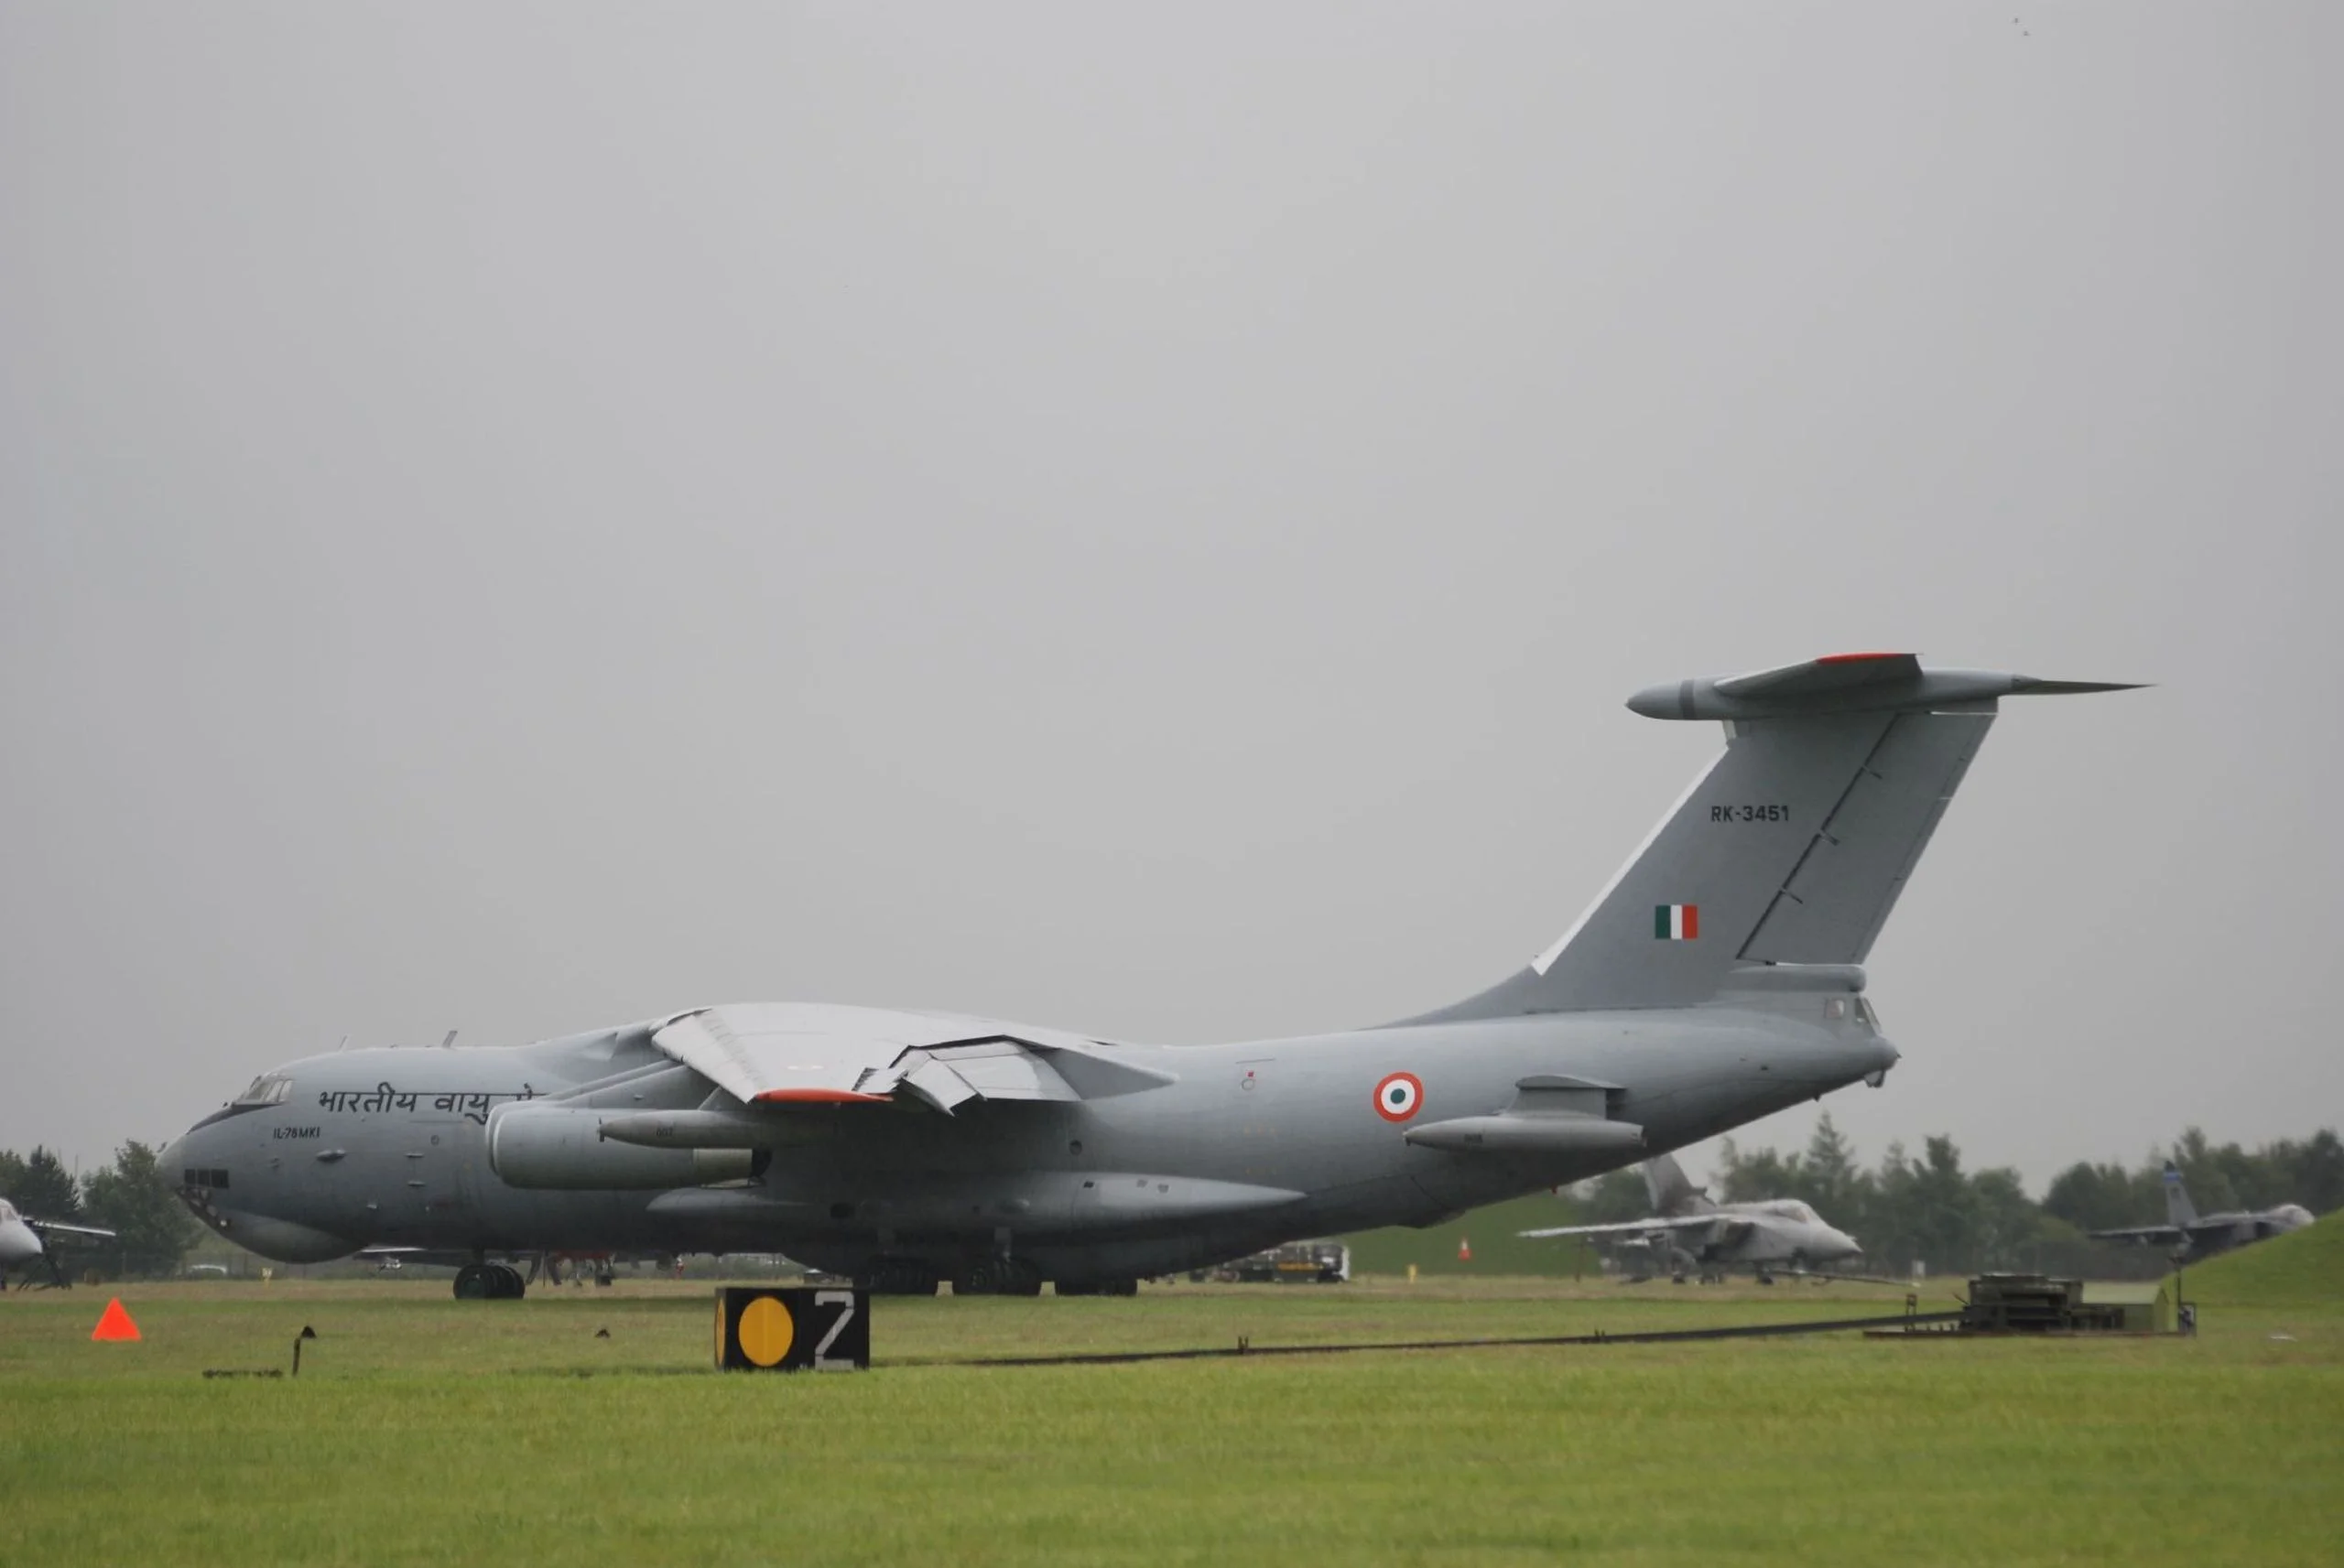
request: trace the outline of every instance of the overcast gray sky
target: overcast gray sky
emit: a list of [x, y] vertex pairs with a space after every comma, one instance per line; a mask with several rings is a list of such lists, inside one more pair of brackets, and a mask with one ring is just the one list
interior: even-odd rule
[[[2157, 690], [2009, 706], [1872, 959], [1872, 993], [1906, 1058], [1886, 1087], [1827, 1102], [1866, 1158], [1935, 1130], [2040, 1183], [2073, 1157], [2134, 1159], [2188, 1123], [2250, 1142], [2339, 1122], [2338, 584], [2344, 499], [2344, 6], [2315, 5], [1321, 5], [145, 6], [0, 3], [0, 1148], [53, 1144], [88, 1165], [125, 1137], [168, 1138], [269, 1064], [353, 1042], [508, 1044], [719, 1000], [818, 1000], [946, 1008], [1176, 1043], [1373, 1022], [1448, 1002], [1515, 968], [1568, 925], [1719, 741], [1621, 708], [1637, 686], [1861, 647]], [[1745, 1129], [1747, 1142], [1804, 1142], [1802, 1111]]]

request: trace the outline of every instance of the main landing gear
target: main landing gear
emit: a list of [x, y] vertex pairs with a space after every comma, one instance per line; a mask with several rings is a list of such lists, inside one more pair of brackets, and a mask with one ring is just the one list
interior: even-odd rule
[[875, 1295], [936, 1295], [940, 1284], [935, 1270], [916, 1258], [878, 1257], [869, 1260], [854, 1278], [857, 1287]]
[[[950, 1280], [955, 1296], [989, 1295], [1039, 1296], [1044, 1281], [1039, 1266], [1025, 1259], [993, 1255], [966, 1261]], [[936, 1269], [919, 1258], [884, 1255], [870, 1258], [853, 1275], [856, 1287], [875, 1295], [934, 1296], [941, 1284]], [[1054, 1284], [1060, 1296], [1135, 1296], [1139, 1289], [1135, 1277], [1093, 1277], [1078, 1279], [1058, 1278]]]
[[1043, 1281], [1039, 1269], [1027, 1260], [992, 1256], [980, 1259], [965, 1266], [952, 1282], [955, 1295], [995, 1295], [1038, 1296]]
[[519, 1271], [505, 1265], [482, 1262], [464, 1265], [459, 1270], [454, 1279], [453, 1294], [457, 1300], [518, 1300], [524, 1297], [526, 1287]]

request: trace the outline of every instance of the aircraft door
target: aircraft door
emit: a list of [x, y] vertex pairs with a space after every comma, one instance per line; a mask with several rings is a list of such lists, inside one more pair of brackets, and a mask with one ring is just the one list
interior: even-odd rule
[[446, 1243], [450, 1227], [460, 1222], [470, 1206], [465, 1175], [466, 1150], [480, 1143], [479, 1130], [461, 1116], [424, 1114], [402, 1119], [382, 1130], [393, 1135], [385, 1163], [394, 1167], [383, 1173], [395, 1183], [383, 1195], [386, 1232], [412, 1244]]

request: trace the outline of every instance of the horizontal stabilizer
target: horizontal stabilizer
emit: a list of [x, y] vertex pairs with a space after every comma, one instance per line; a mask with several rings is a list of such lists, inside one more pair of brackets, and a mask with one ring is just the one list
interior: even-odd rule
[[2013, 684], [2009, 695], [2019, 696], [2046, 695], [2083, 695], [2143, 688], [2146, 683], [2120, 683], [2047, 679], [2016, 675], [2010, 677]]
[[1742, 675], [1689, 679], [1646, 687], [1630, 698], [1627, 707], [1642, 716], [1669, 719], [1742, 719], [1936, 708], [2013, 696], [2084, 694], [2135, 688], [2136, 684], [2055, 680], [1995, 671], [1923, 668], [1916, 655], [1904, 652], [1829, 654], [1792, 665]]
[[1735, 698], [1811, 697], [1859, 687], [1917, 680], [1922, 672], [1916, 654], [1860, 653], [1827, 655], [1797, 664], [1745, 675], [1719, 678], [1714, 684], [1718, 690]]

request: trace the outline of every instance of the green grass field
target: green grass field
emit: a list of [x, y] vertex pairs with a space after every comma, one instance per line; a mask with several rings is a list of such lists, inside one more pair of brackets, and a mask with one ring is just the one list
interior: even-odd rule
[[[1863, 1286], [1633, 1287], [1540, 1280], [1364, 1280], [1349, 1287], [1152, 1287], [1136, 1299], [880, 1301], [870, 1374], [786, 1377], [711, 1372], [709, 1288], [627, 1282], [612, 1291], [541, 1291], [524, 1303], [456, 1303], [424, 1281], [125, 1287], [144, 1343], [89, 1343], [104, 1292], [10, 1293], [0, 1310], [0, 1505], [13, 1560], [132, 1563], [832, 1563], [945, 1557], [957, 1563], [1544, 1562], [1909, 1562], [2335, 1563], [2344, 1525], [2344, 1317], [2332, 1274], [2279, 1303], [2208, 1306], [2198, 1339], [1888, 1344], [1849, 1336], [1734, 1343], [1448, 1351], [1043, 1368], [967, 1368], [956, 1359], [1004, 1353], [1589, 1332], [1825, 1316], [1901, 1306], [1899, 1293]], [[298, 1380], [204, 1380], [204, 1368], [283, 1366], [301, 1325], [316, 1326]]]
[[2302, 1230], [2247, 1248], [2185, 1271], [2185, 1294], [2208, 1305], [2312, 1306], [2344, 1304], [2344, 1219], [2332, 1218]]

